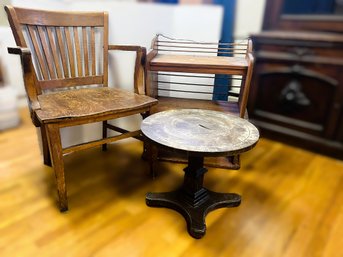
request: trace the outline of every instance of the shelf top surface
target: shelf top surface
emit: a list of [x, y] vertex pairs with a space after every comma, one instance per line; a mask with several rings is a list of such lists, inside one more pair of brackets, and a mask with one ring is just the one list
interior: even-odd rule
[[243, 70], [247, 68], [248, 64], [247, 60], [243, 57], [235, 57], [213, 56], [206, 56], [184, 55], [176, 55], [158, 54], [151, 60], [150, 65], [153, 66], [163, 66], [178, 67], [201, 68], [205, 69], [207, 68], [230, 69], [234, 69]]

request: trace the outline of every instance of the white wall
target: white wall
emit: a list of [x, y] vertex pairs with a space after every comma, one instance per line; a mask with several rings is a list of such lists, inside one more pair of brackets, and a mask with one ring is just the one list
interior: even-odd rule
[[236, 39], [247, 38], [250, 34], [259, 32], [261, 29], [263, 20], [265, 4], [266, 0], [237, 0], [236, 9], [236, 14], [234, 30], [234, 36]]
[[21, 70], [20, 60], [17, 56], [9, 55], [7, 52], [7, 46], [16, 46], [12, 33], [9, 27], [5, 26], [0, 27], [0, 57], [6, 85], [11, 85], [19, 94], [24, 95], [25, 93], [24, 87]]
[[[191, 38], [197, 40], [215, 40], [220, 33], [220, 28], [216, 23], [220, 22], [221, 16], [221, 11], [211, 12], [206, 12], [207, 9], [200, 6], [193, 5], [189, 6], [185, 5], [180, 8], [175, 8], [172, 14], [170, 13], [173, 8], [172, 5], [140, 4], [134, 4], [135, 0], [126, 1], [116, 0], [122, 3], [116, 3], [112, 0], [102, 0], [102, 4], [98, 4], [91, 0], [86, 1], [64, 0], [37, 0], [33, 1], [21, 0], [11, 0], [12, 4], [18, 6], [25, 6], [31, 8], [65, 9], [84, 10], [110, 10], [110, 43], [140, 44], [149, 48], [151, 38], [157, 33], [164, 33], [175, 37], [186, 38]], [[252, 33], [260, 31], [262, 24], [264, 8], [266, 0], [237, 0], [234, 33], [236, 39], [246, 38]], [[15, 45], [10, 29], [7, 27], [0, 27], [0, 58], [6, 60], [5, 74], [9, 83], [17, 90], [20, 96], [25, 95], [22, 79], [20, 75], [20, 68], [13, 70], [13, 67], [18, 67], [19, 62], [18, 58], [7, 55], [6, 46]], [[131, 81], [125, 73], [112, 70], [112, 74], [116, 74], [120, 77], [114, 81], [113, 77], [109, 79], [119, 84], [130, 85]], [[128, 63], [124, 63], [121, 67], [131, 65]], [[137, 30], [137, 28], [142, 26], [145, 28]], [[153, 5], [154, 11], [149, 11]], [[138, 17], [138, 19], [131, 19], [131, 17]], [[198, 31], [192, 31], [198, 27]]]
[[[220, 26], [222, 19], [222, 8], [218, 6], [196, 6], [149, 4], [137, 3], [126, 1], [117, 2], [113, 1], [54, 1], [38, 0], [34, 1], [20, 0], [12, 0], [13, 5], [22, 7], [61, 10], [82, 10], [101, 11], [105, 10], [109, 12], [109, 44], [130, 44], [141, 45], [149, 48], [152, 38], [158, 33], [162, 33], [174, 37], [178, 37], [194, 39], [205, 41], [218, 41], [220, 37]], [[125, 53], [115, 54], [110, 53], [109, 62], [109, 84], [120, 88], [133, 89], [134, 55]], [[101, 130], [99, 124], [88, 126], [62, 129], [62, 143], [64, 146], [98, 138], [101, 134]], [[21, 89], [21, 94], [24, 93], [21, 72], [19, 64], [13, 65], [9, 70], [8, 74], [11, 79], [11, 84]], [[129, 129], [138, 129], [140, 122], [140, 115], [126, 120], [117, 122]], [[0, 35], [0, 40], [5, 37], [7, 41], [2, 46], [14, 45], [13, 39], [9, 30], [5, 28], [5, 32]], [[17, 62], [19, 57], [11, 57], [1, 54], [1, 58], [14, 58]], [[2, 52], [7, 52], [4, 48]]]
[[[222, 17], [222, 8], [215, 6], [191, 5], [193, 6], [181, 5], [137, 4], [134, 0], [117, 2], [108, 0], [99, 1], [53, 0], [48, 1], [44, 0], [26, 1], [28, 0], [12, 0], [13, 5], [31, 8], [54, 9], [93, 10], [105, 10], [109, 11], [110, 21], [110, 43], [115, 44], [137, 44], [149, 48], [152, 37], [157, 33], [161, 33], [178, 38], [188, 38], [203, 41], [218, 41], [221, 30], [220, 26]], [[265, 0], [237, 0], [236, 12], [235, 29], [234, 34], [235, 38], [245, 38], [252, 33], [260, 31], [263, 15]], [[7, 27], [0, 27], [0, 57], [5, 63], [8, 83], [16, 89], [22, 97], [25, 94], [22, 79], [21, 70], [18, 57], [7, 55], [6, 47], [10, 45], [15, 45], [10, 29]], [[116, 86], [127, 88], [132, 88], [133, 82], [133, 77], [128, 74], [133, 74], [133, 69], [134, 55], [132, 58], [118, 58], [119, 56], [124, 57], [128, 57], [128, 54], [121, 53], [116, 55], [112, 54], [109, 61], [110, 75], [109, 81]], [[63, 144], [66, 145], [77, 143], [84, 140], [91, 140], [97, 138], [101, 131], [99, 125], [96, 124], [89, 127], [66, 129], [62, 135]], [[137, 117], [125, 122], [128, 129], [136, 129], [139, 123]], [[26, 103], [25, 99], [22, 103]]]
[[[97, 11], [107, 10], [109, 13], [109, 42], [112, 44], [137, 44], [149, 48], [151, 40], [157, 33], [162, 33], [174, 37], [188, 38], [205, 41], [217, 41], [220, 36], [222, 16], [222, 8], [218, 6], [201, 6], [171, 5], [132, 3], [125, 1], [118, 2], [108, 1], [98, 1], [94, 2], [90, 1], [76, 1], [72, 0], [56, 1], [37, 0], [33, 1], [21, 0], [12, 0], [12, 5], [31, 8], [35, 8], [59, 10], [88, 10]], [[0, 58], [10, 61], [11, 65], [6, 65], [11, 67], [7, 72], [11, 85], [18, 89], [20, 95], [24, 95], [24, 89], [18, 63], [18, 57], [9, 56], [6, 52], [6, 46], [15, 45], [10, 29], [7, 27], [0, 27], [0, 42], [2, 49], [0, 49]], [[112, 53], [110, 59], [110, 75], [109, 82], [128, 88], [132, 87], [133, 82], [132, 73], [134, 59], [120, 58], [120, 65], [116, 66], [119, 62]], [[125, 56], [125, 54], [120, 54], [120, 56]]]

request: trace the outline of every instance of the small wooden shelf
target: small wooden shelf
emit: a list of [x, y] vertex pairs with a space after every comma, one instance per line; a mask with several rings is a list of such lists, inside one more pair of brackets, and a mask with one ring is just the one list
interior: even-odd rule
[[178, 55], [158, 54], [153, 57], [149, 64], [151, 71], [172, 71], [179, 72], [210, 73], [214, 72], [214, 74], [242, 75], [243, 75], [247, 72], [248, 62], [245, 57], [235, 57], [213, 56], [206, 56], [184, 55]]

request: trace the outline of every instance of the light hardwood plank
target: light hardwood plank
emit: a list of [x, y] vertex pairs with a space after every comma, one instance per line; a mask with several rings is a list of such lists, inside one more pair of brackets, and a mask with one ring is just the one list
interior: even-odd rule
[[0, 256], [31, 256], [92, 256], [96, 257], [111, 256], [161, 256], [172, 257], [185, 256], [276, 257], [342, 257], [343, 233], [343, 162], [262, 138], [255, 148], [242, 156], [242, 168], [238, 172], [212, 168], [205, 174], [205, 187], [220, 192], [235, 192], [242, 195], [242, 203], [238, 208], [220, 209], [210, 213], [207, 217], [207, 233], [203, 239], [195, 240], [188, 235], [183, 217], [178, 213], [168, 209], [146, 207], [144, 198], [147, 191], [170, 191], [182, 183], [184, 164], [159, 163], [159, 176], [154, 181], [149, 178], [149, 165], [140, 158], [142, 147], [141, 143], [133, 140], [121, 143], [110, 144], [107, 152], [102, 152], [100, 148], [91, 149], [72, 154], [64, 157], [70, 210], [62, 215], [57, 207], [53, 172], [51, 168], [44, 166], [38, 144], [36, 130], [31, 123], [28, 110], [21, 110], [22, 122], [20, 127], [0, 133]]

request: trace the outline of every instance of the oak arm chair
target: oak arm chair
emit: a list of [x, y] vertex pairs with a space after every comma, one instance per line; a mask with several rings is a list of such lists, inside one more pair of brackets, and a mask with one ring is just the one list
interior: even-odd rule
[[[81, 150], [102, 145], [102, 149], [106, 151], [106, 144], [111, 142], [130, 137], [141, 138], [141, 131], [128, 131], [108, 123], [109, 120], [136, 114], [140, 114], [144, 117], [148, 115], [152, 106], [158, 101], [145, 95], [144, 70], [145, 48], [138, 46], [130, 46], [108, 45], [108, 14], [104, 12], [64, 12], [37, 10], [5, 6], [11, 28], [18, 48], [8, 48], [9, 53], [20, 55], [23, 71], [24, 82], [31, 116], [33, 124], [41, 130], [44, 164], [52, 166], [55, 173], [60, 211], [67, 211], [68, 205], [63, 156]], [[108, 87], [108, 50], [136, 51], [136, 58], [134, 74], [134, 92]], [[84, 124], [102, 121], [103, 125], [102, 139], [68, 147], [62, 148], [60, 132], [60, 128]], [[107, 132], [108, 128], [121, 133], [120, 135], [108, 137]]]

